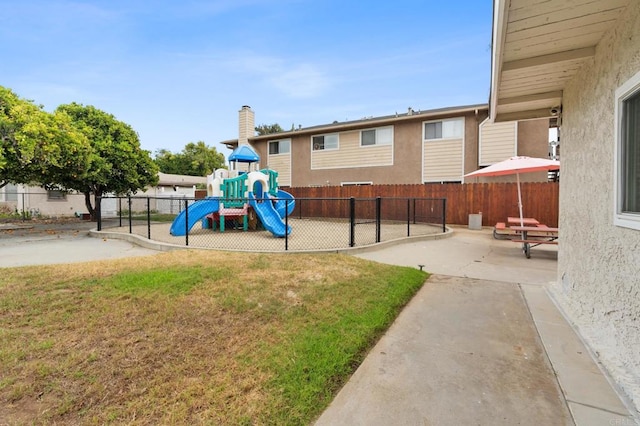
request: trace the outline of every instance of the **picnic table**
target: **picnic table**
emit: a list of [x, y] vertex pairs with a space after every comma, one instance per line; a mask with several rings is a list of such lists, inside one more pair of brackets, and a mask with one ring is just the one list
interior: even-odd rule
[[533, 218], [522, 218], [522, 223], [520, 217], [509, 217], [508, 216], [507, 221], [510, 225], [514, 225], [531, 226], [535, 226], [540, 224], [540, 223], [537, 219]]
[[544, 226], [537, 219], [533, 218], [522, 218], [522, 225], [520, 217], [507, 217], [507, 222], [500, 222], [496, 223], [493, 231], [493, 235], [495, 239], [511, 239], [512, 237], [516, 237], [520, 235], [520, 233], [511, 231], [508, 227], [519, 225], [528, 226]]
[[558, 245], [558, 228], [543, 226], [509, 226], [514, 231], [520, 233], [520, 239], [514, 239], [513, 242], [522, 243], [524, 252], [526, 257], [530, 258], [531, 247], [532, 248], [542, 244], [551, 244]]

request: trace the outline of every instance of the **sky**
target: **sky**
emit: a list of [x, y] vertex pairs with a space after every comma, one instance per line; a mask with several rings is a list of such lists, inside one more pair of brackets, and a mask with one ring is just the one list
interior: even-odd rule
[[257, 125], [278, 123], [286, 130], [300, 126], [305, 127], [405, 112], [410, 108], [421, 110], [485, 103], [489, 102], [492, 8], [492, 0], [406, 0], [401, 2], [332, 0], [108, 0], [104, 1], [28, 0], [0, 0], [0, 84], [52, 112], [57, 106], [73, 102], [95, 106], [133, 127], [140, 137], [141, 147], [154, 153], [160, 148], [179, 153], [188, 142], [203, 141], [227, 156], [230, 152], [219, 142], [238, 138], [238, 112], [244, 104], [252, 107]]

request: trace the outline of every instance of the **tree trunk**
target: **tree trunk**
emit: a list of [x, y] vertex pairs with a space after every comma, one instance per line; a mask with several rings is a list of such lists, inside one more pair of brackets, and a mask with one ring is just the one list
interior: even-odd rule
[[87, 191], [83, 192], [85, 201], [85, 205], [89, 213], [91, 221], [97, 221], [96, 212], [96, 211], [92, 205], [91, 200], [91, 193], [88, 189]]
[[[95, 189], [92, 191], [90, 190], [83, 192], [85, 200], [85, 205], [90, 215], [91, 221], [97, 221], [97, 217], [101, 209], [101, 199], [103, 192], [101, 189]], [[93, 192], [95, 201], [94, 206], [92, 206], [91, 199], [91, 193]]]

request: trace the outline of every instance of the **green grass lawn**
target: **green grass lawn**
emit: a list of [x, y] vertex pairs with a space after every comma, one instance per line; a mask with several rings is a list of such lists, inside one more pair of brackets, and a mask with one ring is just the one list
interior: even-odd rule
[[[175, 214], [151, 213], [149, 219], [153, 222], [173, 222], [177, 215]], [[131, 218], [133, 220], [142, 220], [146, 221], [148, 218], [146, 213], [134, 213]], [[128, 214], [124, 213], [122, 216], [123, 219], [128, 220]]]
[[414, 269], [383, 265], [343, 255], [280, 255], [227, 253], [208, 251], [178, 251], [149, 257], [79, 264], [4, 269], [0, 283], [0, 419], [9, 424], [309, 424], [321, 413], [389, 325], [426, 279], [427, 274]]

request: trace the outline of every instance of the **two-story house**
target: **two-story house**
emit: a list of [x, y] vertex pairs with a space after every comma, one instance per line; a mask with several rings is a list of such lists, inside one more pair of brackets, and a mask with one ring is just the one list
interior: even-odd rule
[[[371, 184], [463, 183], [463, 175], [479, 168], [515, 155], [547, 157], [549, 148], [549, 119], [501, 123], [488, 123], [488, 104], [481, 104], [422, 111], [409, 110], [400, 114], [300, 128], [275, 134], [255, 136], [255, 112], [248, 106], [243, 106], [239, 112], [239, 139], [221, 142], [231, 149], [244, 144], [250, 145], [261, 157], [261, 165], [279, 172], [279, 185], [296, 187]], [[529, 180], [546, 180], [546, 174], [528, 176]]]

